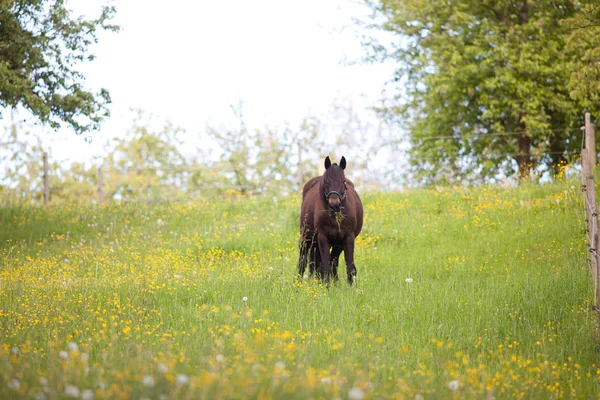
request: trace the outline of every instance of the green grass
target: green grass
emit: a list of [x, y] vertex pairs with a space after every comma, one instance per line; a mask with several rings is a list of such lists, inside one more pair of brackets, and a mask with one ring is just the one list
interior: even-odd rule
[[357, 285], [349, 288], [344, 278], [328, 289], [313, 280], [296, 281], [299, 198], [276, 202], [271, 199], [226, 200], [152, 205], [65, 206], [45, 208], [3, 208], [0, 214], [0, 398], [67, 398], [71, 394], [86, 398], [322, 398], [460, 398], [597, 398], [600, 394], [596, 313], [593, 309], [593, 284], [587, 261], [580, 189], [575, 182], [502, 188], [419, 190], [398, 193], [364, 194], [365, 224], [356, 245]]

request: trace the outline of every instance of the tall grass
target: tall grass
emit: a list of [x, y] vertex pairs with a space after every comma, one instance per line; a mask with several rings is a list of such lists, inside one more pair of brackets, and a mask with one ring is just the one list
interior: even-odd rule
[[529, 398], [598, 398], [600, 374], [592, 282], [586, 258], [581, 200], [578, 185], [568, 181], [542, 185], [524, 185], [515, 188], [439, 189], [363, 195], [366, 223], [356, 245], [357, 285], [350, 288], [344, 280], [328, 289], [312, 279], [296, 280], [299, 199], [234, 199], [188, 203], [110, 205], [99, 207], [4, 208], [0, 212], [0, 397], [5, 398], [264, 398]]

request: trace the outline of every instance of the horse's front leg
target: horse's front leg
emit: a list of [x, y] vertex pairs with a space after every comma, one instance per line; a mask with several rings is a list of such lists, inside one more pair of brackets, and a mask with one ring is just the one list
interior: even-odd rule
[[320, 268], [323, 282], [328, 285], [329, 281], [331, 271], [331, 267], [330, 263], [331, 259], [330, 254], [330, 244], [328, 239], [325, 235], [319, 234], [318, 237], [318, 248], [320, 256]]
[[354, 235], [349, 235], [344, 242], [344, 255], [346, 263], [347, 277], [348, 275], [348, 282], [352, 285], [355, 281], [357, 273], [356, 268], [354, 262], [354, 242], [355, 238]]
[[331, 260], [332, 272], [334, 281], [339, 281], [338, 272], [339, 257], [343, 249], [343, 247], [339, 246], [333, 246], [331, 253]]

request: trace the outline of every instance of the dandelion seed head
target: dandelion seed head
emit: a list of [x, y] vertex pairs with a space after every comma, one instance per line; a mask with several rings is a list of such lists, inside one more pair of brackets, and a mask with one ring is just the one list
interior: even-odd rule
[[69, 352], [74, 352], [78, 351], [78, 347], [77, 343], [73, 342], [69, 342], [67, 346]]
[[80, 397], [80, 389], [73, 385], [66, 385], [64, 391], [64, 395], [67, 397], [73, 398], [77, 398]]
[[348, 392], [348, 399], [353, 400], [362, 400], [364, 397], [365, 396], [363, 391], [361, 388], [353, 387], [355, 388], [351, 388]]
[[221, 354], [217, 354], [215, 358], [217, 362], [221, 363], [222, 362], [224, 361], [225, 357]]
[[81, 394], [81, 399], [84, 400], [92, 400], [94, 397], [94, 393], [93, 391], [89, 389], [85, 389]]
[[183, 374], [179, 374], [178, 376], [177, 374], [176, 381], [177, 385], [182, 386], [188, 384], [190, 379], [187, 375]]
[[279, 361], [275, 364], [275, 368], [278, 370], [283, 370], [285, 368], [285, 364], [281, 361]]
[[168, 368], [165, 364], [161, 363], [158, 364], [158, 369], [160, 373], [164, 373], [163, 374], [168, 372]]
[[453, 391], [457, 391], [460, 387], [460, 382], [457, 380], [453, 380], [448, 383], [448, 385], [449, 389]]
[[46, 400], [46, 395], [42, 392], [38, 392], [34, 394], [33, 397], [34, 400]]
[[61, 350], [58, 355], [58, 356], [60, 359], [64, 359], [64, 360], [68, 359], [69, 356], [67, 352], [63, 350]]
[[248, 297], [243, 297], [242, 299], [245, 303], [248, 299]]
[[19, 380], [15, 378], [13, 378], [9, 380], [7, 384], [8, 389], [13, 391], [17, 391], [19, 390], [21, 385]]
[[146, 375], [142, 377], [142, 385], [145, 387], [150, 388], [155, 386], [155, 381], [153, 377], [148, 375]]
[[15, 354], [15, 356], [19, 354], [19, 351], [20, 353], [19, 347], [15, 346], [13, 347], [12, 347], [11, 351], [14, 356]]
[[411, 278], [406, 278], [405, 281], [407, 283], [412, 283], [413, 281], [413, 279]]

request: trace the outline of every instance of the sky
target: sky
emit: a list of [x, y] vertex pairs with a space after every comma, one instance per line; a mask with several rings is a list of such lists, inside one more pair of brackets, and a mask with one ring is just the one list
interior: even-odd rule
[[[392, 79], [393, 65], [356, 63], [365, 53], [359, 42], [360, 29], [352, 21], [353, 17], [365, 18], [369, 11], [359, 3], [351, 0], [306, 0], [302, 2], [283, 0], [260, 0], [200, 1], [174, 0], [167, 2], [132, 0], [118, 1], [115, 23], [121, 26], [120, 33], [102, 32], [98, 44], [91, 48], [98, 58], [80, 68], [86, 77], [86, 85], [95, 90], [102, 87], [109, 90], [112, 98], [111, 117], [105, 121], [100, 131], [80, 136], [67, 129], [56, 133], [45, 127], [53, 157], [60, 160], [85, 161], [103, 154], [102, 144], [112, 137], [123, 135], [132, 125], [134, 108], [184, 128], [189, 141], [199, 137], [207, 126], [225, 125], [234, 118], [230, 106], [242, 102], [249, 127], [299, 122], [306, 115], [318, 115], [326, 117], [333, 103], [341, 99], [352, 102], [354, 111], [359, 114], [371, 115], [368, 110], [380, 97], [386, 81]], [[104, 2], [100, 0], [69, 0], [66, 5], [77, 13], [94, 16]]]

